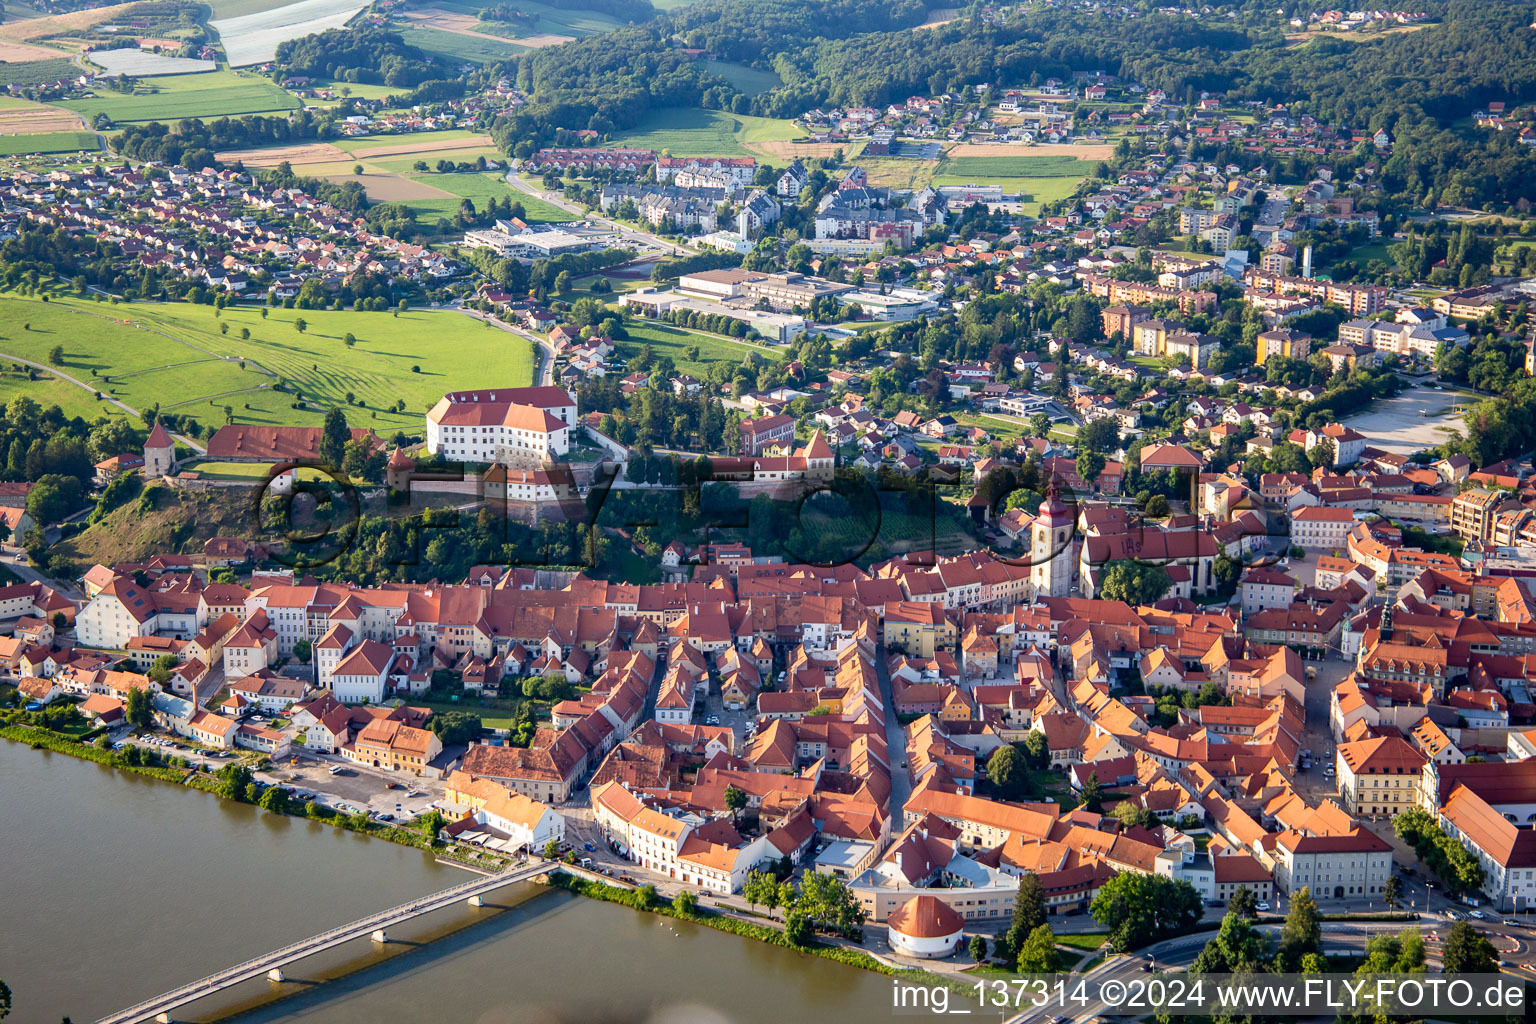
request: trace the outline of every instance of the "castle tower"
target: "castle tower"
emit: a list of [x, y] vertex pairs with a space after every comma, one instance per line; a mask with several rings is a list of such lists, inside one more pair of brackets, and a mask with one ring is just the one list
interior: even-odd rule
[[1031, 584], [1035, 597], [1069, 597], [1073, 570], [1072, 539], [1074, 516], [1071, 509], [1061, 501], [1055, 479], [1051, 480], [1044, 502], [1039, 505], [1038, 515], [1030, 526], [1031, 539], [1029, 559]]
[[143, 476], [145, 480], [159, 479], [174, 472], [177, 467], [175, 455], [175, 442], [167, 430], [157, 421], [143, 448], [144, 457]]
[[410, 473], [415, 467], [415, 460], [405, 454], [402, 449], [396, 447], [391, 454], [386, 467], [386, 482], [388, 489], [396, 491], [405, 491], [409, 488]]

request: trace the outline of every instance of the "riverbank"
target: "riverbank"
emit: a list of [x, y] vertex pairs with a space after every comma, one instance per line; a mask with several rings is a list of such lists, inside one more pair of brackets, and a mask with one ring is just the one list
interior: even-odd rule
[[[104, 750], [70, 736], [28, 725], [8, 723], [0, 727], [0, 738], [99, 764], [109, 768], [203, 791], [234, 803], [257, 807], [252, 801], [232, 799], [222, 792], [221, 779], [193, 769], [185, 769], [163, 764], [130, 764], [112, 750]], [[314, 821], [346, 831], [425, 851], [446, 865], [492, 875], [505, 868], [510, 861], [490, 855], [471, 857], [444, 846], [419, 831], [375, 821], [364, 815], [342, 815], [312, 803], [301, 805], [290, 804], [285, 809], [257, 808], [268, 813]]]
[[676, 900], [668, 900], [655, 894], [654, 887], [624, 888], [582, 877], [569, 870], [555, 869], [548, 875], [551, 886], [598, 901], [623, 905], [635, 910], [673, 918], [886, 976], [899, 976], [917, 985], [942, 986], [961, 995], [974, 997], [974, 984], [924, 970], [898, 967], [852, 945], [829, 943], [815, 938], [809, 945], [797, 945], [789, 940], [782, 928], [745, 921], [735, 915], [694, 905], [691, 910], [678, 906]]

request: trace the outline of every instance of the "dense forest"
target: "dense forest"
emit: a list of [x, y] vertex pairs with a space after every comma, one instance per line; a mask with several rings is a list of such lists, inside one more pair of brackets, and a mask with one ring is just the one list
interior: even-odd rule
[[417, 86], [441, 71], [423, 51], [404, 42], [400, 34], [377, 26], [366, 24], [355, 28], [335, 29], [278, 44], [275, 61], [290, 73], [345, 81], [407, 87]]

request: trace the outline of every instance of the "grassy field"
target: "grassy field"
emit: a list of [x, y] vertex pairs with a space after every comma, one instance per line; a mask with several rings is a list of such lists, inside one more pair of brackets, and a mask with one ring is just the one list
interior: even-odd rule
[[1085, 177], [1093, 168], [1095, 163], [1068, 156], [1050, 155], [1045, 156], [964, 156], [945, 160], [942, 167], [944, 173], [960, 176], [1007, 178]]
[[183, 118], [212, 118], [245, 114], [289, 111], [301, 105], [296, 97], [266, 80], [225, 71], [144, 78], [139, 81], [133, 94], [120, 94], [105, 88], [97, 90], [88, 98], [64, 101], [58, 104], [83, 114], [89, 121], [101, 112], [118, 122], [153, 121], [171, 122]]
[[36, 380], [29, 380], [26, 374], [8, 369], [0, 375], [0, 405], [8, 404], [12, 398], [23, 394], [36, 401], [44, 408], [57, 405], [68, 416], [77, 416], [92, 421], [103, 415], [110, 416], [126, 415], [121, 409], [107, 402], [99, 401], [88, 391], [56, 377], [44, 376]]
[[401, 30], [403, 41], [455, 64], [466, 61], [479, 65], [507, 59], [526, 52], [529, 48], [509, 40], [496, 40], [417, 25], [412, 25]]
[[706, 70], [723, 78], [738, 90], [749, 95], [756, 95], [770, 90], [782, 84], [780, 76], [774, 71], [755, 68], [741, 63], [709, 59], [703, 61]]
[[671, 108], [658, 111], [635, 128], [617, 135], [611, 141], [611, 146], [647, 148], [670, 151], [673, 155], [738, 157], [755, 155], [745, 147], [750, 143], [784, 141], [800, 137], [803, 133], [787, 120], [753, 117], [697, 108]]
[[[201, 477], [228, 480], [249, 480], [253, 482], [265, 481], [272, 475], [273, 466], [263, 463], [239, 463], [229, 462], [200, 461], [187, 464], [187, 468], [197, 472]], [[299, 479], [324, 483], [331, 478], [318, 468], [305, 468], [298, 471]]]
[[63, 131], [0, 136], [0, 156], [11, 156], [33, 154], [65, 153], [83, 151], [99, 151], [98, 137], [93, 133], [85, 131]]
[[[656, 356], [670, 356], [679, 370], [697, 375], [705, 372], [710, 364], [723, 361], [739, 364], [749, 352], [771, 361], [778, 359], [779, 354], [766, 347], [721, 338], [657, 322], [637, 322], [625, 326], [631, 340], [620, 344], [620, 353], [625, 360], [639, 353], [644, 345], [649, 344]], [[686, 358], [685, 350], [693, 344], [699, 347], [699, 359], [691, 360]]]
[[[348, 415], [355, 424], [384, 431], [421, 429], [422, 415], [445, 391], [488, 384], [526, 385], [531, 379], [531, 355], [527, 341], [454, 312], [366, 313], [270, 309], [265, 321], [256, 307], [226, 309], [222, 316], [231, 333], [221, 336], [212, 307], [180, 303], [139, 303], [115, 306], [60, 299], [49, 303], [3, 296], [1, 303], [0, 353], [44, 362], [55, 344], [64, 347], [63, 371], [85, 381], [101, 380], [101, 390], [140, 410], [158, 403], [205, 422], [222, 423], [226, 404], [237, 422], [267, 424], [317, 424], [327, 408], [346, 405], [349, 391], [356, 400]], [[296, 408], [293, 394], [271, 390], [279, 378], [304, 395], [303, 408]], [[388, 412], [400, 398], [407, 404], [405, 413]], [[356, 345], [348, 349], [341, 339], [351, 332]], [[306, 333], [297, 332], [295, 320], [306, 320]], [[242, 327], [251, 331], [251, 339], [239, 339]]]
[[474, 202], [477, 210], [483, 210], [490, 201], [509, 197], [522, 205], [529, 220], [564, 222], [576, 219], [575, 215], [555, 206], [513, 190], [497, 172], [467, 174], [422, 174], [408, 175], [413, 179], [451, 193], [457, 198], [427, 198], [410, 200], [405, 204], [416, 210], [419, 218], [430, 221], [438, 217], [451, 217], [457, 212], [461, 198], [467, 198]]
[[207, 0], [210, 11], [209, 18], [217, 20], [227, 19], [262, 13], [279, 9], [292, 3], [295, 0]]

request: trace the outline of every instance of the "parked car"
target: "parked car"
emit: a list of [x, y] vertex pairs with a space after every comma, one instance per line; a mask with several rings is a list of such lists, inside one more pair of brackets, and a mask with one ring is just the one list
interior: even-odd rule
[[1469, 913], [1470, 917], [1477, 920], [1482, 920], [1486, 919], [1485, 913], [1479, 910], [1474, 910]]
[[1266, 901], [1260, 901], [1256, 907], [1257, 910], [1263, 912], [1267, 912], [1271, 910], [1270, 904]]

